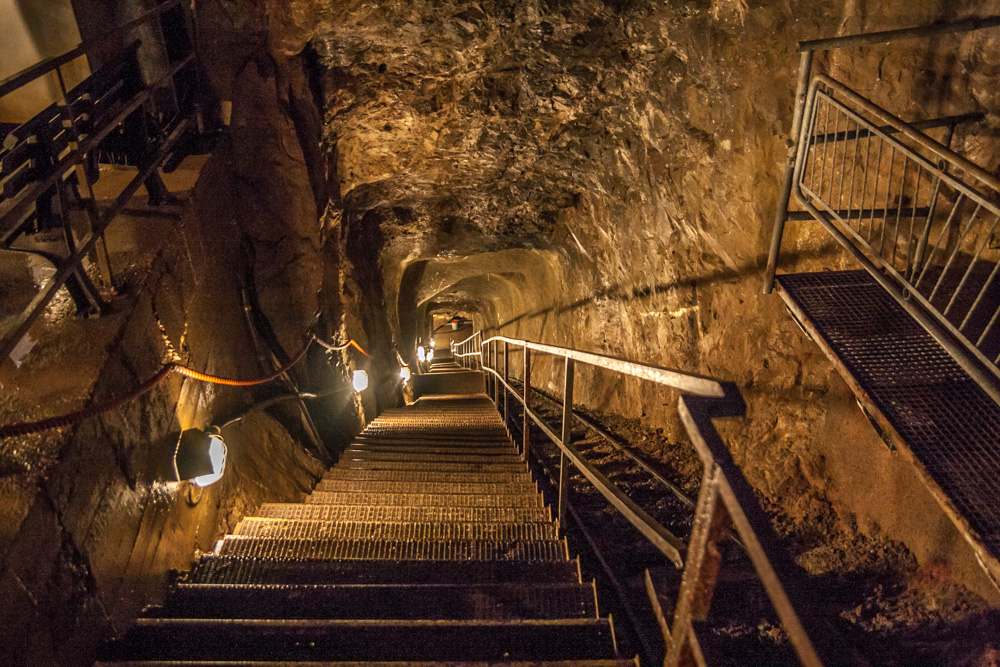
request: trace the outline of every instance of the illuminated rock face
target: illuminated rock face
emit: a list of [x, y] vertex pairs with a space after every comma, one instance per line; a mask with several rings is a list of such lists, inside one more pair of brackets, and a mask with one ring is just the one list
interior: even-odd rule
[[[748, 398], [748, 417], [730, 438], [738, 461], [762, 494], [788, 519], [787, 530], [800, 536], [819, 524], [845, 548], [830, 560], [811, 550], [812, 568], [848, 567], [864, 543], [890, 538], [904, 544], [923, 567], [944, 558], [955, 577], [982, 592], [990, 591], [970, 554], [944, 544], [962, 542], [914, 474], [882, 445], [829, 364], [788, 318], [778, 298], [761, 296], [762, 270], [777, 198], [791, 117], [798, 40], [911, 25], [998, 8], [998, 3], [954, 3], [944, 12], [900, 0], [880, 3], [680, 2], [431, 2], [339, 3], [335, 8], [317, 7], [314, 45], [325, 74], [326, 137], [347, 256], [345, 287], [376, 345], [411, 350], [416, 337], [427, 338], [428, 315], [467, 314], [481, 327], [735, 380]], [[819, 65], [907, 119], [995, 108], [996, 34], [983, 32], [944, 44], [908, 43], [897, 48], [844, 51], [820, 58]], [[649, 388], [599, 377], [580, 390], [582, 402], [676, 432], [672, 401]], [[786, 270], [842, 267], [827, 236], [815, 225], [799, 224], [786, 235]], [[996, 131], [985, 122], [956, 135], [955, 147], [990, 169], [998, 166]], [[542, 384], [558, 382], [559, 372], [540, 361], [535, 371]], [[885, 479], [898, 491], [885, 497]]]

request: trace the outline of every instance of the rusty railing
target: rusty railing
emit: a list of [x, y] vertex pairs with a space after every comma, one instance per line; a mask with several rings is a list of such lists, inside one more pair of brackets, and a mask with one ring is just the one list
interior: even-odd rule
[[[835, 630], [824, 622], [797, 612], [812, 607], [814, 602], [806, 597], [805, 574], [782, 547], [771, 523], [713, 423], [715, 419], [744, 416], [745, 404], [736, 386], [705, 377], [598, 354], [499, 336], [484, 338], [479, 331], [462, 342], [452, 344], [452, 355], [465, 367], [487, 372], [487, 389], [506, 421], [510, 418], [510, 396], [522, 406], [523, 420], [521, 454], [526, 460], [530, 455], [530, 430], [533, 423], [560, 449], [557, 513], [560, 529], [564, 531], [567, 506], [569, 464], [579, 471], [659, 551], [683, 571], [679, 596], [669, 626], [660, 611], [660, 606], [647, 571], [647, 589], [666, 641], [664, 665], [705, 664], [696, 632], [697, 622], [706, 620], [722, 561], [718, 544], [730, 535], [729, 522], [745, 549], [803, 666], [844, 663], [844, 650]], [[573, 401], [576, 364], [582, 364], [649, 381], [680, 392], [677, 406], [684, 427], [704, 465], [691, 536], [686, 545], [647, 514], [582, 456], [572, 443]], [[537, 354], [563, 359], [562, 429], [559, 435], [531, 406], [531, 358]], [[521, 352], [520, 391], [512, 383], [511, 352]]]

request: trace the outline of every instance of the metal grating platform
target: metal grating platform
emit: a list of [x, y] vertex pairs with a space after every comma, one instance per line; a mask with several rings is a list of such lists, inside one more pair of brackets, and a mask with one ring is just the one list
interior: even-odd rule
[[[919, 461], [933, 486], [937, 486], [944, 495], [945, 507], [960, 524], [965, 520], [994, 559], [1000, 555], [1000, 408], [966, 375], [956, 361], [864, 271], [847, 271], [782, 275], [777, 278], [787, 305], [822, 346], [868, 408], [877, 410], [897, 433], [902, 445]], [[954, 516], [948, 502], [960, 516]]]

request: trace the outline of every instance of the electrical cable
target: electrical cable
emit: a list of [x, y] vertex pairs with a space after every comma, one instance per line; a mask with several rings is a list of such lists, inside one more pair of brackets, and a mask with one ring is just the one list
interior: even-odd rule
[[364, 350], [354, 339], [350, 339], [345, 343], [341, 345], [333, 345], [314, 336], [313, 339], [323, 347], [332, 351], [341, 351], [352, 346], [358, 350], [362, 354], [370, 359], [374, 358]]
[[[239, 380], [205, 373], [173, 362], [163, 365], [157, 373], [127, 393], [100, 404], [90, 406], [67, 414], [35, 421], [11, 424], [0, 426], [0, 439], [37, 433], [56, 428], [64, 428], [77, 425], [87, 419], [98, 416], [115, 409], [147, 393], [173, 373], [179, 374], [195, 380], [221, 385], [242, 387], [260, 385], [277, 379], [303, 359], [312, 343], [316, 342], [329, 349], [336, 347], [312, 335], [301, 351], [291, 360], [269, 376], [252, 380]], [[372, 358], [352, 338], [340, 350], [352, 345], [367, 357]]]

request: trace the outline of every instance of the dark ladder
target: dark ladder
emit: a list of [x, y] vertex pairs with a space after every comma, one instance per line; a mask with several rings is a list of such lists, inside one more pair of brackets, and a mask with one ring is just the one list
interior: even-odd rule
[[491, 402], [481, 394], [425, 396], [409, 407], [387, 411], [368, 426], [302, 504], [265, 504], [256, 517], [246, 519], [171, 587], [162, 606], [147, 608], [134, 627], [104, 650], [102, 665], [263, 664], [380, 664], [390, 662], [466, 664], [620, 666], [637, 664], [618, 658], [611, 619], [598, 616], [594, 585], [582, 583], [578, 560], [570, 560], [565, 540], [558, 538], [552, 516]]

